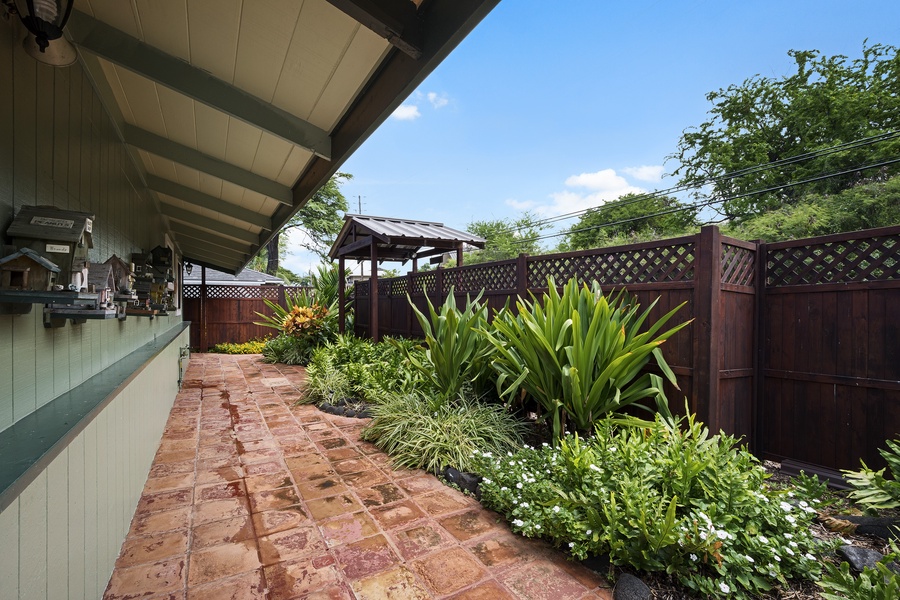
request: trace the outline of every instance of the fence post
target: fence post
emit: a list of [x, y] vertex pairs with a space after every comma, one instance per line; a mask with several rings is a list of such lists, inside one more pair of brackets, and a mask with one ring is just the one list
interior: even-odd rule
[[414, 290], [413, 288], [414, 282], [413, 273], [406, 273], [407, 285], [406, 287], [408, 296], [406, 299], [404, 312], [406, 316], [405, 325], [405, 333], [406, 337], [412, 337], [412, 327], [413, 311], [410, 303], [414, 294]]
[[753, 401], [751, 415], [751, 432], [749, 444], [750, 450], [757, 454], [765, 449], [760, 436], [762, 429], [760, 421], [762, 417], [759, 408], [765, 387], [764, 375], [765, 365], [765, 302], [767, 267], [767, 244], [762, 240], [756, 240], [756, 270], [754, 278], [755, 296], [755, 318], [754, 347], [756, 351], [754, 356]]
[[200, 348], [200, 352], [207, 352], [208, 348], [207, 325], [207, 313], [208, 309], [206, 275], [206, 267], [201, 265], [200, 305], [200, 336], [199, 340]]
[[517, 295], [524, 300], [527, 297], [528, 289], [527, 254], [523, 253], [520, 253], [517, 258], [516, 269], [516, 287]]
[[697, 237], [696, 256], [695, 289], [694, 351], [695, 359], [693, 376], [695, 403], [694, 410], [699, 420], [705, 423], [712, 432], [718, 432], [721, 426], [720, 419], [720, 402], [719, 391], [721, 335], [721, 264], [722, 260], [721, 235], [717, 226], [705, 226]]
[[440, 265], [436, 270], [436, 278], [435, 285], [437, 298], [434, 304], [439, 306], [443, 304], [444, 294], [444, 270]]

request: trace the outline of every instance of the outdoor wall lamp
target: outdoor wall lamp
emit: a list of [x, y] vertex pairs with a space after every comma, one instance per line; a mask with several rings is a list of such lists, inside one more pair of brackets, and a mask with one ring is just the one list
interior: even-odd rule
[[185, 265], [185, 271], [188, 276], [190, 276], [192, 272], [193, 268], [193, 264], [191, 262], [187, 262]]
[[23, 42], [23, 47], [28, 54], [40, 62], [54, 66], [69, 66], [75, 62], [77, 54], [73, 45], [61, 35], [72, 11], [74, 0], [15, 0], [15, 10], [29, 34]]

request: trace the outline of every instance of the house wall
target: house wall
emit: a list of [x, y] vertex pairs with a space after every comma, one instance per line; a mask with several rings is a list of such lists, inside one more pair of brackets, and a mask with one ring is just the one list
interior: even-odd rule
[[178, 347], [188, 345], [189, 331], [185, 330], [146, 366], [0, 515], [0, 539], [4, 542], [0, 558], [0, 598], [21, 600], [101, 598], [127, 532], [178, 388]]
[[[179, 347], [189, 345], [186, 329], [122, 388], [102, 411], [78, 424], [83, 428], [66, 447], [54, 448], [55, 457], [44, 470], [26, 472], [28, 485], [0, 514], [0, 595], [4, 598], [100, 598], [126, 532], [177, 390]], [[161, 220], [151, 199], [141, 191], [140, 178], [80, 65], [57, 69], [38, 63], [21, 50], [22, 28], [14, 20], [0, 19], [0, 243], [10, 242], [4, 235], [15, 213], [24, 205], [47, 205], [95, 213], [91, 262], [103, 262], [113, 254], [123, 257], [164, 243]], [[180, 315], [150, 319], [130, 317], [125, 322], [93, 320], [56, 329], [44, 329], [40, 304], [27, 315], [0, 315], [0, 438], [14, 430], [17, 422], [164, 333], [182, 325]]]
[[[160, 218], [150, 198], [139, 192], [140, 180], [103, 107], [81, 67], [55, 68], [41, 64], [25, 54], [21, 47], [22, 29], [18, 24], [0, 19], [0, 234], [4, 234], [15, 213], [24, 205], [52, 205], [60, 208], [94, 213], [94, 247], [90, 252], [90, 262], [103, 262], [113, 254], [127, 258], [133, 252], [149, 249], [164, 242]], [[44, 329], [40, 305], [26, 315], [0, 315], [0, 431], [103, 369], [182, 320], [178, 317], [153, 319], [130, 318], [124, 322], [98, 320], [58, 329]]]

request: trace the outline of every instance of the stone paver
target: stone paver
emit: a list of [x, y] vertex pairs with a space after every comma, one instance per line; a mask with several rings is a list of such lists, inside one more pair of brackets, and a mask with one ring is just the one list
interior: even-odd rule
[[294, 405], [304, 381], [303, 368], [264, 364], [258, 356], [193, 355], [183, 388], [177, 398], [126, 539], [104, 596], [108, 600], [135, 598], [284, 600], [313, 599], [381, 600], [520, 599], [584, 600], [613, 598], [605, 579], [573, 562], [544, 543], [513, 535], [502, 518], [423, 471], [391, 469], [389, 458], [359, 437], [362, 421], [324, 414], [313, 407]]

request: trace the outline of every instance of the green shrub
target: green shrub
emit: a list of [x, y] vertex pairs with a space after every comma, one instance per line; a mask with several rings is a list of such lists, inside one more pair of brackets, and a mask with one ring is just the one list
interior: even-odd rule
[[[748, 598], [795, 577], [816, 579], [821, 567], [815, 555], [822, 547], [809, 530], [816, 502], [793, 491], [773, 491], [765, 485], [766, 472], [749, 452], [737, 447], [737, 439], [726, 435], [708, 437], [708, 431], [692, 419], [678, 420], [674, 429], [657, 415], [655, 422], [607, 418], [597, 423], [597, 436], [588, 440], [567, 434], [557, 448], [525, 449], [510, 455], [483, 453], [475, 457], [477, 471], [485, 477], [481, 485], [482, 503], [506, 515], [515, 531], [530, 537], [544, 537], [569, 550], [577, 558], [609, 553], [612, 563], [649, 571], [665, 571], [702, 597]], [[623, 426], [635, 422], [642, 426]]]
[[262, 350], [264, 361], [271, 363], [279, 363], [291, 365], [307, 365], [318, 341], [309, 337], [296, 337], [291, 335], [283, 334], [266, 342]]
[[850, 566], [846, 561], [837, 566], [829, 563], [825, 564], [825, 573], [818, 584], [823, 590], [821, 595], [828, 600], [895, 600], [900, 597], [900, 576], [888, 567], [892, 562], [900, 561], [900, 549], [895, 542], [890, 541], [890, 551], [883, 559], [877, 563], [875, 568], [864, 567], [862, 572], [855, 576], [850, 572]]
[[266, 362], [299, 365], [307, 365], [314, 349], [318, 346], [334, 338], [337, 333], [337, 316], [335, 306], [326, 307], [315, 302], [313, 296], [304, 290], [294, 294], [286, 293], [286, 306], [283, 307], [265, 298], [264, 303], [273, 311], [272, 315], [256, 314], [264, 320], [255, 324], [275, 329], [281, 332], [279, 336], [267, 342], [261, 351]]
[[479, 331], [487, 326], [486, 313], [487, 307], [479, 303], [481, 295], [472, 300], [468, 296], [465, 308], [461, 312], [457, 307], [452, 287], [446, 299], [438, 312], [426, 296], [428, 315], [423, 314], [414, 304], [408, 294], [407, 299], [423, 331], [426, 348], [424, 355], [401, 348], [409, 361], [438, 392], [431, 402], [431, 409], [450, 399], [458, 397], [464, 384], [472, 386], [478, 391], [485, 388], [491, 373], [487, 358], [490, 348], [488, 341]]
[[261, 340], [253, 340], [242, 343], [220, 343], [213, 346], [209, 351], [211, 353], [219, 353], [236, 355], [241, 354], [261, 354], [267, 341], [265, 338]]
[[362, 433], [363, 439], [370, 441], [391, 456], [396, 467], [419, 468], [434, 472], [449, 465], [462, 471], [472, 471], [475, 452], [507, 453], [520, 447], [524, 426], [500, 405], [480, 403], [463, 395], [452, 401], [446, 401], [435, 407], [429, 407], [430, 401], [417, 394], [405, 394], [389, 398], [372, 408], [374, 418]]
[[498, 375], [497, 384], [501, 397], [514, 398], [522, 388], [539, 403], [550, 417], [554, 440], [563, 432], [563, 419], [568, 418], [578, 431], [590, 433], [594, 422], [605, 415], [646, 398], [655, 398], [657, 410], [670, 419], [668, 403], [663, 391], [663, 379], [658, 375], [640, 372], [652, 356], [666, 378], [677, 387], [674, 375], [662, 355], [659, 345], [691, 321], [685, 322], [661, 333], [660, 329], [684, 304], [680, 305], [640, 332], [655, 303], [638, 315], [639, 305], [630, 301], [623, 291], [608, 299], [595, 281], [592, 287], [582, 286], [573, 278], [564, 286], [562, 296], [558, 293], [554, 279], [548, 280], [548, 291], [540, 302], [532, 296], [532, 302], [521, 299], [517, 301], [518, 315], [504, 309], [496, 316], [491, 328], [482, 330], [496, 351], [492, 364]]
[[887, 439], [887, 449], [880, 449], [879, 452], [886, 461], [891, 472], [891, 479], [885, 478], [885, 469], [874, 471], [861, 461], [862, 469], [858, 471], [842, 470], [846, 480], [854, 489], [849, 495], [851, 499], [869, 509], [878, 510], [900, 508], [900, 439], [892, 441]]

